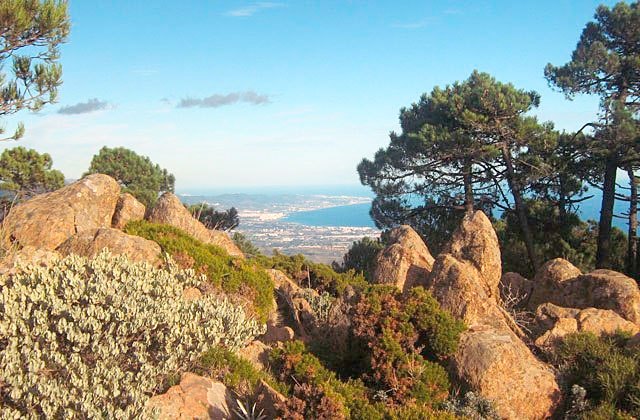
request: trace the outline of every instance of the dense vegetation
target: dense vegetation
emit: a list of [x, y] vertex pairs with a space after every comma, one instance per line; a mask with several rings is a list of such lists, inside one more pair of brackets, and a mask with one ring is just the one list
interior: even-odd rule
[[284, 405], [278, 408], [283, 418], [300, 420], [312, 418], [317, 419], [356, 419], [360, 420], [379, 419], [442, 419], [454, 419], [455, 416], [436, 409], [439, 400], [429, 401], [425, 405], [409, 401], [399, 405], [386, 403], [384, 393], [376, 393], [373, 389], [367, 388], [360, 379], [339, 380], [333, 372], [324, 367], [318, 359], [306, 350], [302, 341], [286, 342], [281, 349], [274, 350], [271, 355], [274, 368], [279, 372], [279, 379], [290, 387], [290, 397]]
[[227, 252], [217, 246], [200, 242], [179, 229], [171, 226], [156, 224], [144, 221], [138, 221], [127, 224], [125, 231], [130, 234], [152, 240], [159, 244], [164, 252], [168, 253], [181, 267], [194, 269], [197, 273], [206, 274], [209, 281], [213, 286], [231, 295], [241, 296], [252, 303], [252, 308], [261, 320], [265, 321], [273, 309], [274, 295], [274, 286], [268, 275], [257, 265], [250, 261], [248, 262], [229, 256]]
[[354, 242], [350, 247], [340, 263], [334, 262], [333, 267], [336, 271], [345, 272], [352, 270], [363, 275], [367, 281], [372, 281], [375, 268], [375, 259], [378, 253], [384, 248], [384, 242], [380, 239], [374, 239], [365, 237], [360, 240]]
[[147, 157], [138, 155], [133, 151], [123, 147], [109, 148], [105, 146], [92, 159], [89, 169], [85, 175], [96, 173], [106, 174], [114, 178], [121, 186], [123, 191], [131, 194], [148, 207], [154, 204], [160, 193], [168, 191], [174, 192], [175, 177], [166, 170], [155, 164]]
[[[496, 224], [508, 226], [502, 238], [503, 248], [513, 252], [505, 260], [505, 267], [529, 276], [548, 258], [564, 256], [584, 267], [624, 269], [632, 277], [638, 273], [637, 220], [637, 170], [640, 165], [637, 112], [640, 106], [639, 61], [640, 5], [621, 2], [610, 8], [600, 5], [593, 21], [586, 25], [570, 61], [562, 66], [546, 65], [545, 75], [549, 82], [570, 97], [582, 93], [599, 95], [602, 113], [597, 121], [585, 121], [584, 127], [576, 133], [558, 132], [551, 122], [540, 122], [530, 113], [541, 103], [539, 94], [497, 80], [488, 74], [474, 71], [468, 79], [423, 94], [419, 101], [400, 111], [401, 133], [391, 132], [389, 146], [378, 151], [372, 160], [364, 159], [358, 167], [362, 183], [371, 187], [376, 196], [370, 212], [379, 228], [387, 228], [406, 223], [416, 228], [436, 254], [464, 213], [479, 208], [496, 217]], [[600, 221], [596, 227], [583, 223], [578, 216], [578, 204], [586, 198], [587, 185], [603, 190]], [[625, 240], [612, 226], [615, 199], [628, 202], [629, 232]], [[628, 174], [628, 193], [616, 186], [618, 170]], [[628, 241], [623, 252], [619, 246], [622, 240]]]
[[321, 293], [326, 292], [334, 296], [341, 296], [345, 291], [348, 286], [362, 287], [368, 284], [362, 274], [357, 273], [353, 270], [349, 270], [343, 273], [338, 273], [329, 266], [325, 264], [315, 263], [308, 260], [301, 254], [290, 256], [275, 251], [271, 257], [263, 255], [256, 256], [255, 261], [264, 268], [281, 270], [303, 287], [311, 288], [316, 290]]
[[638, 418], [640, 414], [640, 350], [637, 343], [631, 343], [629, 336], [621, 335], [599, 338], [590, 333], [575, 333], [565, 338], [559, 348], [556, 362], [566, 376], [567, 385], [574, 399], [569, 403], [568, 412], [569, 418], [586, 419], [615, 419]]
[[239, 216], [237, 211], [234, 206], [227, 210], [219, 211], [206, 203], [199, 203], [188, 206], [188, 209], [194, 217], [209, 229], [228, 231], [235, 229], [239, 224]]
[[33, 266], [11, 277], [0, 276], [0, 336], [0, 376], [2, 380], [0, 418], [22, 418], [26, 416], [53, 418], [102, 418], [106, 413], [115, 418], [135, 418], [142, 414], [146, 400], [155, 393], [162, 392], [170, 377], [190, 366], [202, 352], [219, 345], [232, 349], [237, 349], [262, 332], [264, 327], [247, 317], [243, 309], [227, 300], [208, 295], [190, 303], [181, 297], [186, 287], [202, 287], [203, 278], [170, 264], [164, 269], [155, 269], [146, 263], [131, 264], [124, 256], [112, 256], [105, 252], [94, 259], [69, 256], [48, 267]]

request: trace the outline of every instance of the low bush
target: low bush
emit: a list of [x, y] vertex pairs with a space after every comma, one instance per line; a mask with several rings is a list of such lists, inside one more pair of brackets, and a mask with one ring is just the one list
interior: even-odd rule
[[366, 387], [360, 379], [339, 380], [334, 373], [325, 368], [317, 358], [309, 353], [301, 341], [286, 342], [282, 348], [274, 350], [271, 355], [273, 366], [282, 382], [289, 385], [291, 396], [286, 403], [278, 407], [282, 419], [335, 419], [380, 420], [456, 419], [455, 415], [437, 410], [431, 407], [410, 402], [402, 406], [389, 405], [379, 398], [375, 391]]
[[500, 420], [501, 417], [498, 414], [492, 402], [481, 395], [468, 390], [464, 395], [451, 397], [445, 402], [444, 407], [446, 411], [450, 412], [469, 420]]
[[202, 374], [206, 374], [219, 380], [229, 388], [240, 394], [247, 394], [254, 391], [260, 380], [263, 380], [273, 388], [286, 395], [288, 392], [287, 386], [279, 382], [268, 372], [259, 370], [249, 361], [235, 354], [234, 352], [222, 347], [212, 347], [201, 356], [199, 363], [199, 368]]
[[274, 292], [274, 286], [272, 281], [262, 268], [251, 261], [245, 261], [229, 256], [225, 250], [217, 246], [201, 242], [179, 229], [172, 226], [152, 223], [145, 221], [136, 221], [128, 224], [125, 229], [127, 233], [151, 240], [159, 244], [163, 251], [172, 256], [177, 263], [186, 268], [192, 268], [199, 273], [206, 274], [209, 280], [213, 285], [222, 289], [225, 293], [241, 295], [253, 303], [253, 307], [259, 319], [265, 322], [269, 314], [273, 310]]
[[[566, 337], [563, 342], [559, 345], [556, 362], [566, 378], [568, 388], [577, 385], [584, 390], [585, 395], [580, 396], [582, 400], [578, 404], [574, 401], [568, 409], [574, 412], [581, 411], [575, 418], [595, 419], [600, 418], [624, 418], [640, 416], [640, 352], [637, 346], [629, 345], [629, 335], [620, 334], [600, 338], [591, 333], [575, 333]], [[574, 387], [574, 394], [580, 388]]]
[[269, 269], [277, 269], [284, 272], [288, 276], [295, 281], [302, 287], [312, 288], [321, 293], [326, 292], [335, 297], [343, 295], [347, 287], [364, 288], [367, 284], [363, 275], [355, 272], [355, 270], [349, 270], [343, 273], [338, 273], [329, 266], [325, 264], [315, 263], [308, 260], [302, 255], [288, 256], [274, 251], [273, 256], [269, 257], [263, 255], [256, 258], [256, 261], [263, 267]]
[[194, 301], [187, 301], [181, 297], [185, 288], [199, 286], [204, 279], [190, 270], [182, 270], [170, 261], [165, 269], [157, 269], [145, 263], [131, 263], [123, 256], [112, 256], [105, 251], [93, 260], [71, 255], [48, 267], [32, 266], [10, 277], [0, 277], [0, 418], [32, 417], [57, 418], [132, 418], [142, 416], [146, 399], [166, 388], [172, 376], [192, 366], [198, 356], [213, 346], [224, 346], [230, 349], [239, 348], [264, 331], [263, 326], [246, 316], [242, 308], [207, 294]]
[[340, 272], [345, 272], [352, 270], [363, 275], [369, 283], [373, 280], [373, 276], [376, 266], [376, 258], [379, 253], [384, 247], [384, 243], [378, 238], [374, 239], [364, 236], [361, 240], [353, 242], [345, 255], [344, 255], [341, 263], [333, 262], [333, 268]]
[[465, 328], [463, 324], [441, 309], [435, 299], [421, 287], [414, 288], [405, 296], [395, 288], [388, 286], [371, 286], [361, 297], [355, 308], [353, 319], [354, 336], [366, 344], [367, 370], [363, 373], [365, 383], [387, 396], [391, 403], [401, 405], [413, 403], [434, 407], [438, 406], [447, 399], [450, 384], [446, 371], [438, 362], [444, 360], [456, 351], [460, 335]]
[[246, 256], [250, 258], [255, 257], [262, 255], [260, 249], [256, 246], [243, 234], [238, 232], [233, 232], [232, 239], [236, 245]]

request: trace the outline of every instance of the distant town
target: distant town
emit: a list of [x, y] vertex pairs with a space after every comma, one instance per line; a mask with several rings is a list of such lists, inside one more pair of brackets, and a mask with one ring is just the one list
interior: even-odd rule
[[[371, 203], [369, 197], [346, 196], [281, 194], [225, 194], [212, 196], [200, 195], [181, 195], [181, 199], [188, 204], [205, 202], [219, 209], [234, 207], [238, 210], [240, 218], [240, 226], [235, 230], [243, 234], [265, 253], [270, 255], [275, 250], [290, 255], [301, 253], [313, 261], [327, 263], [334, 261], [340, 261], [350, 245], [365, 236], [378, 237], [380, 232], [377, 228], [367, 226], [367, 219], [358, 226], [345, 226], [342, 220], [326, 220], [319, 226], [290, 221], [288, 217], [296, 213], [344, 206], [347, 211], [351, 208], [362, 213], [363, 204]], [[364, 213], [363, 218], [369, 217]]]

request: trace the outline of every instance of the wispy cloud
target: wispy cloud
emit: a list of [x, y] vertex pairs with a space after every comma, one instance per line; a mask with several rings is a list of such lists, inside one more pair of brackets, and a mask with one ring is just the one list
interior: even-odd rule
[[281, 3], [271, 2], [257, 2], [243, 7], [231, 10], [225, 13], [226, 16], [237, 17], [249, 17], [261, 11], [269, 9], [279, 8], [285, 5]]
[[141, 76], [150, 76], [158, 73], [160, 72], [156, 69], [150, 68], [135, 68], [130, 71], [134, 74]]
[[423, 20], [411, 22], [401, 23], [395, 23], [391, 25], [393, 28], [404, 29], [418, 29], [426, 27], [428, 24], [432, 22], [432, 19], [423, 19]]
[[85, 114], [97, 111], [106, 109], [109, 107], [109, 103], [107, 101], [103, 101], [96, 98], [94, 98], [86, 101], [87, 102], [82, 102], [72, 105], [66, 106], [61, 108], [57, 111], [59, 114], [70, 115]]
[[207, 108], [213, 108], [240, 103], [246, 103], [256, 105], [267, 104], [271, 102], [270, 97], [264, 94], [259, 94], [253, 91], [247, 91], [243, 92], [234, 92], [226, 94], [216, 94], [203, 98], [185, 98], [179, 101], [177, 105], [178, 108], [190, 108], [194, 107]]
[[445, 9], [443, 13], [446, 15], [457, 15], [462, 14], [462, 10], [454, 8], [448, 8], [450, 9]]

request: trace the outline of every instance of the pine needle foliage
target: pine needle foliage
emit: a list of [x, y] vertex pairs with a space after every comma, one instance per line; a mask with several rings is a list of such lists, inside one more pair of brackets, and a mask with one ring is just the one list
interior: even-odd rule
[[[58, 88], [62, 82], [62, 68], [59, 62], [59, 47], [67, 38], [70, 28], [67, 1], [63, 0], [1, 0], [0, 5], [0, 66], [0, 118], [17, 112], [23, 109], [38, 111], [46, 104], [56, 102]], [[18, 140], [24, 133], [24, 127], [20, 124], [13, 135], [2, 140]], [[4, 129], [0, 127], [0, 135], [4, 134]]]

